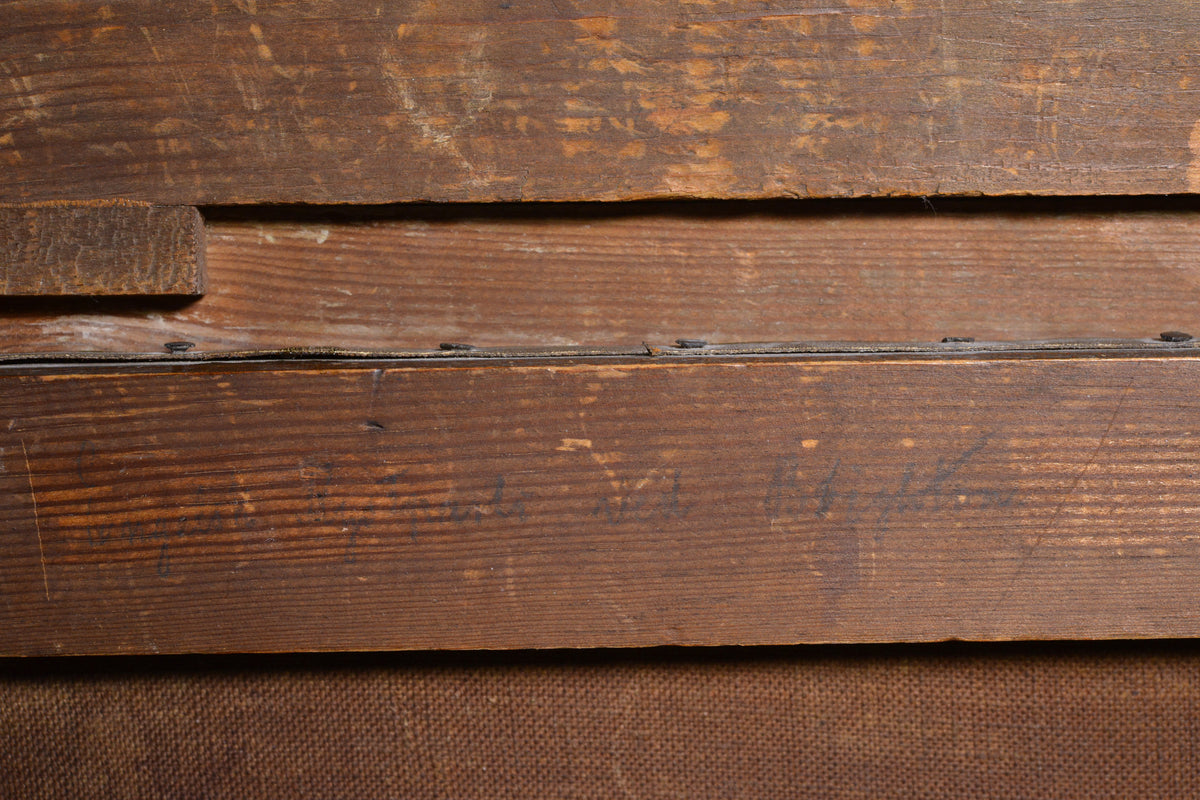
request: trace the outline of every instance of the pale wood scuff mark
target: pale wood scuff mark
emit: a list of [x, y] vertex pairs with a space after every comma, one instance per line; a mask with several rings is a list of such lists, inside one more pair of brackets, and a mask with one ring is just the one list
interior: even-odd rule
[[1200, 192], [1200, 120], [1192, 129], [1189, 141], [1189, 147], [1192, 154], [1192, 159], [1187, 168], [1187, 184], [1189, 192]]
[[32, 476], [31, 465], [27, 448], [24, 439], [21, 439], [22, 453], [24, 458], [27, 478], [32, 506], [39, 551], [39, 556], [44, 587], [46, 602], [50, 601], [48, 585], [48, 578], [44, 548], [41, 529], [38, 504]]

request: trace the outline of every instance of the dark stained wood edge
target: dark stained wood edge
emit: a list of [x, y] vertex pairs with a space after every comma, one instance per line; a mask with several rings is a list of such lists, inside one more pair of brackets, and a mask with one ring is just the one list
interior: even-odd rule
[[196, 208], [187, 206], [162, 206], [125, 201], [0, 204], [0, 296], [197, 296], [206, 291], [204, 221]]
[[564, 358], [512, 361], [75, 365], [0, 368], [0, 483], [0, 652], [6, 655], [593, 647], [1175, 637], [1200, 636], [1200, 522], [1196, 510], [1200, 455], [1200, 357], [1129, 353], [1104, 357], [834, 357]]

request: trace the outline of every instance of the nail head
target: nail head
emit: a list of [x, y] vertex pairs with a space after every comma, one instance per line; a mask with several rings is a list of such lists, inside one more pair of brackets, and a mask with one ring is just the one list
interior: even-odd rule
[[694, 339], [678, 339], [674, 341], [678, 347], [682, 349], [699, 349], [707, 346], [708, 342], [704, 340]]
[[1160, 340], [1166, 342], [1178, 343], [1192, 340], [1193, 336], [1185, 332], [1177, 331], [1167, 331], [1160, 334]]
[[166, 350], [172, 353], [182, 353], [189, 350], [195, 346], [193, 342], [183, 341], [174, 341], [163, 344]]

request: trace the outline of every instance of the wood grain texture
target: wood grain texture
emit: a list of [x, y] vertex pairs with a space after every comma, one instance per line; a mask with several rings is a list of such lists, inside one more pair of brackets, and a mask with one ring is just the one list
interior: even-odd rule
[[1197, 75], [1200, 30], [1191, 4], [1153, 0], [999, 3], [982, 0], [769, 0], [750, 7], [730, 0], [539, 0], [376, 3], [365, 0], [225, 0], [166, 4], [144, 0], [6, 0], [0, 7], [6, 26], [0, 38], [0, 200], [122, 197], [177, 204], [442, 200], [540, 200], [969, 193], [1115, 194], [1187, 192], [1200, 188]]
[[3, 654], [760, 644], [964, 639], [1192, 637], [1200, 634], [1200, 519], [1197, 515], [1200, 356], [999, 357], [551, 359], [497, 364], [468, 359], [446, 362], [286, 363], [4, 368], [0, 375], [0, 639]]
[[269, 219], [210, 213], [208, 253], [209, 292], [189, 305], [89, 303], [8, 307], [0, 320], [0, 352], [161, 352], [163, 342], [184, 339], [203, 351], [320, 346], [397, 349], [435, 347], [441, 341], [463, 341], [485, 346], [604, 345], [630, 346], [691, 336], [712, 341], [937, 341], [948, 335], [971, 335], [987, 341], [1085, 337], [1141, 338], [1172, 328], [1200, 332], [1200, 215], [1194, 207], [1170, 208], [1132, 200], [1099, 212], [1061, 201], [1028, 211], [1014, 203], [988, 210], [938, 201], [935, 214], [916, 202], [814, 209], [807, 204], [664, 204], [380, 209], [355, 219], [333, 214], [282, 214]]
[[194, 207], [168, 207], [122, 202], [0, 205], [0, 296], [195, 295], [204, 293], [205, 241], [203, 219]]

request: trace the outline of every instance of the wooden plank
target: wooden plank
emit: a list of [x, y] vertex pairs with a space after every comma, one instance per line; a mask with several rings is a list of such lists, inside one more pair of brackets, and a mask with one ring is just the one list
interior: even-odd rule
[[1200, 354], [1185, 344], [1173, 355], [786, 357], [399, 361], [7, 367], [0, 374], [0, 653], [12, 654], [763, 644], [967, 639], [1192, 637], [1200, 633], [1200, 518], [1197, 514]]
[[204, 226], [198, 210], [191, 207], [166, 207], [137, 203], [104, 201], [85, 203], [50, 203], [23, 205], [0, 205], [0, 296], [196, 295], [204, 292]]
[[1041, 209], [937, 202], [935, 214], [914, 201], [900, 205], [842, 205], [830, 211], [792, 204], [726, 204], [411, 208], [366, 212], [363, 217], [291, 213], [265, 218], [216, 212], [209, 217], [209, 294], [187, 305], [41, 304], [12, 310], [0, 320], [0, 352], [161, 352], [164, 341], [191, 340], [198, 351], [325, 346], [396, 349], [431, 348], [444, 340], [490, 346], [593, 345], [633, 346], [685, 336], [715, 341], [937, 341], [947, 335], [969, 335], [992, 341], [1095, 337], [1141, 338], [1169, 329], [1194, 329], [1200, 312], [1200, 217], [1193, 206], [1178, 208], [1131, 201], [1100, 211], [1061, 201]]
[[160, 3], [147, 0], [6, 0], [0, 51], [0, 200], [124, 197], [173, 204], [443, 200], [540, 200], [964, 193], [1181, 193], [1200, 189], [1197, 76], [1200, 32], [1192, 5], [1151, 0], [1001, 4], [979, 0], [769, 0], [750, 8], [734, 2], [532, 0], [514, 3], [338, 0]]

